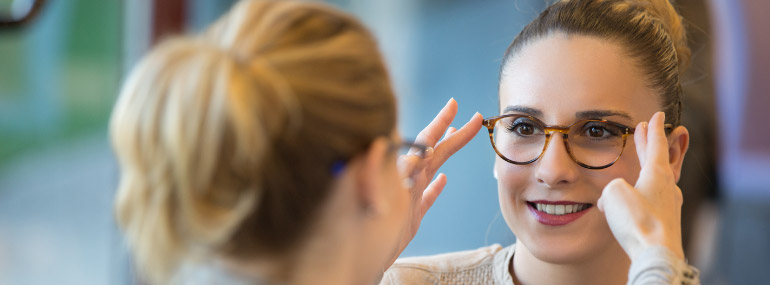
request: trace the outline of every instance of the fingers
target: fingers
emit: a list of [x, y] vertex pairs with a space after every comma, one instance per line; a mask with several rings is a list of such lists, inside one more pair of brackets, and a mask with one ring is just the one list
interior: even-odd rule
[[421, 217], [424, 217], [429, 208], [433, 205], [437, 198], [441, 193], [446, 185], [447, 181], [446, 176], [442, 173], [437, 176], [435, 180], [431, 182], [423, 193], [421, 205]]
[[639, 160], [641, 168], [645, 166], [644, 165], [646, 158], [647, 136], [648, 126], [647, 122], [640, 122], [637, 126], [634, 133], [634, 140], [636, 148], [637, 156]]
[[617, 202], [624, 193], [623, 192], [634, 188], [627, 181], [621, 178], [616, 178], [609, 183], [605, 186], [600, 197], [597, 202], [597, 208], [602, 212], [607, 212], [607, 205], [612, 205]]
[[643, 217], [650, 214], [642, 210], [640, 206], [642, 199], [634, 188], [622, 178], [618, 178], [613, 180], [604, 188], [601, 196], [597, 203], [597, 208], [603, 213], [613, 235], [627, 254], [632, 258], [636, 256], [641, 245], [639, 232], [646, 230], [643, 228], [638, 228], [649, 219]]
[[647, 126], [645, 142], [642, 142], [644, 148], [642, 168], [636, 186], [639, 190], [651, 195], [654, 190], [661, 187], [655, 185], [667, 185], [673, 178], [673, 174], [670, 170], [668, 161], [669, 157], [668, 144], [664, 128], [665, 114], [661, 112], [657, 112], [653, 116]]
[[458, 151], [474, 138], [482, 126], [483, 117], [479, 113], [475, 113], [465, 125], [448, 136], [436, 145], [435, 150], [433, 166], [435, 170], [444, 163], [447, 159]]
[[456, 132], [456, 128], [452, 127], [449, 127], [446, 132], [444, 136], [445, 138], [449, 136], [455, 132]]
[[398, 158], [397, 165], [402, 178], [410, 178], [416, 170], [417, 166], [421, 161], [419, 157], [415, 155], [402, 155]]
[[452, 97], [444, 107], [427, 127], [420, 132], [416, 138], [416, 142], [431, 147], [435, 146], [438, 141], [452, 122], [457, 112], [457, 103]]
[[665, 133], [664, 125], [665, 115], [663, 112], [657, 112], [651, 119], [648, 126], [647, 137], [647, 147], [645, 155], [646, 159], [646, 163], [650, 163], [656, 165], [668, 165], [669, 154], [668, 151], [668, 142]]

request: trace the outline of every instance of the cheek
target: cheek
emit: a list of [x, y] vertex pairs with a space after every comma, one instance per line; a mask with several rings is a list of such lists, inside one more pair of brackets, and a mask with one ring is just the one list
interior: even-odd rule
[[603, 176], [606, 176], [607, 182], [606, 180], [605, 185], [615, 178], [623, 178], [630, 184], [634, 185], [639, 177], [639, 173], [641, 169], [635, 146], [632, 140], [626, 148], [621, 156], [615, 164], [604, 171]]
[[500, 195], [514, 195], [519, 194], [526, 189], [526, 186], [531, 174], [526, 171], [527, 167], [523, 167], [506, 162], [499, 158], [497, 158], [494, 166], [499, 187]]
[[523, 195], [528, 187], [532, 174], [527, 166], [520, 166], [508, 163], [498, 158], [495, 163], [495, 169], [497, 173], [498, 191], [500, 201], [500, 205], [504, 215], [508, 214], [521, 204], [519, 199], [523, 199]]
[[635, 185], [639, 175], [640, 167], [638, 158], [636, 156], [636, 151], [632, 148], [625, 151], [615, 164], [605, 169], [599, 170], [586, 170], [583, 175], [584, 179], [584, 182], [589, 189], [596, 189], [592, 191], [597, 191], [595, 199], [598, 199], [605, 186], [614, 179], [621, 178], [625, 180], [631, 185]]

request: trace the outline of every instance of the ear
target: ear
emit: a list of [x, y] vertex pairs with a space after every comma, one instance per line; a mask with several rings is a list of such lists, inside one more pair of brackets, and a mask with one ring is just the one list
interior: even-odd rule
[[671, 168], [674, 173], [676, 181], [678, 182], [680, 178], [684, 158], [689, 146], [689, 133], [687, 129], [683, 126], [679, 126], [672, 131], [668, 136], [669, 140], [669, 161]]
[[360, 160], [358, 164], [360, 167], [356, 174], [355, 178], [361, 209], [367, 212], [381, 213], [387, 210], [388, 202], [387, 196], [385, 192], [388, 190], [384, 178], [386, 164], [388, 157], [388, 141], [382, 137], [374, 140], [366, 151], [360, 155]]

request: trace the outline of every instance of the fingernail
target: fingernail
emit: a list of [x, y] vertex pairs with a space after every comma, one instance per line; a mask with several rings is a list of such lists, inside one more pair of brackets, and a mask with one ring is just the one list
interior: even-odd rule
[[648, 123], [646, 122], [642, 122], [642, 129], [646, 130], [648, 126]]

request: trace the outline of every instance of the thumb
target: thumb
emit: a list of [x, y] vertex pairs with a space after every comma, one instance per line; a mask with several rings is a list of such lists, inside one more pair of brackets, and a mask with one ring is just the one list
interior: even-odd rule
[[621, 178], [616, 178], [607, 184], [603, 190], [601, 195], [597, 202], [597, 208], [600, 212], [605, 213], [607, 209], [607, 205], [612, 204], [620, 200], [620, 196], [628, 189], [633, 188], [625, 179]]

